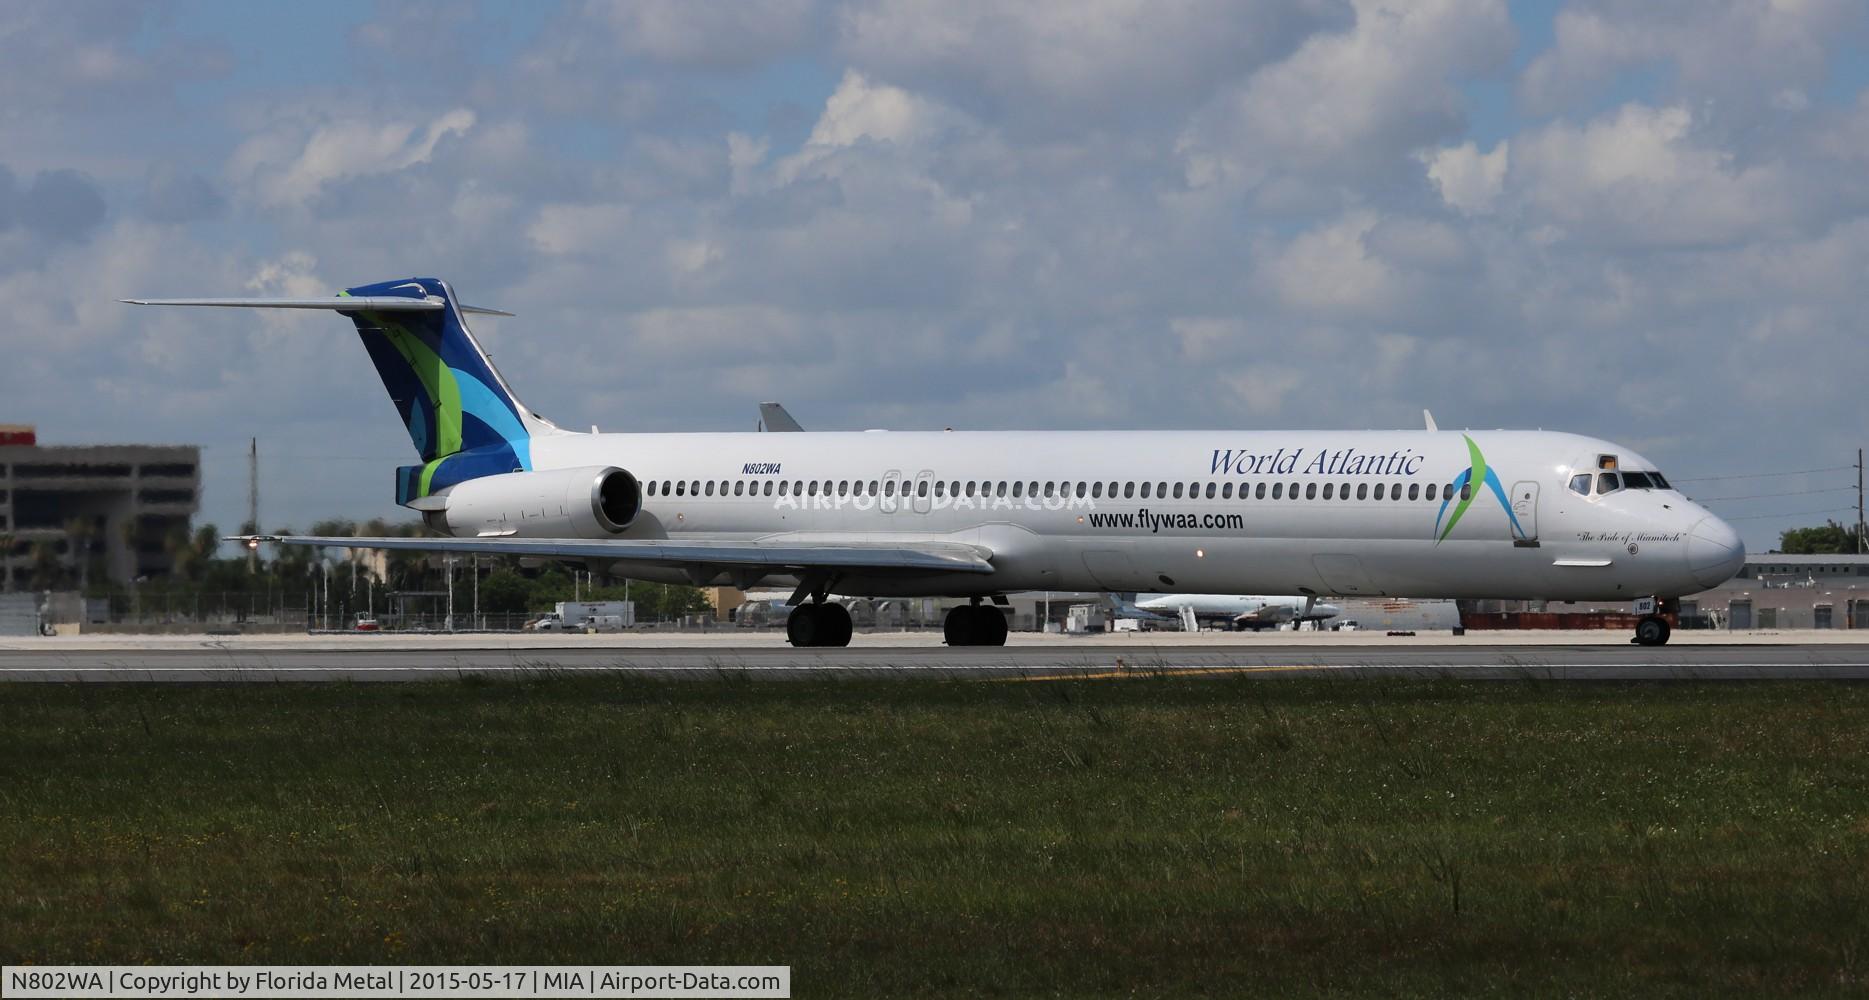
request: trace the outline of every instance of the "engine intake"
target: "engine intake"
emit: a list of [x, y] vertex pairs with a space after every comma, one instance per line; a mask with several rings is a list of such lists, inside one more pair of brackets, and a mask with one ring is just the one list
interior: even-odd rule
[[627, 529], [641, 509], [641, 489], [636, 478], [623, 469], [605, 466], [504, 474], [465, 481], [447, 490], [445, 508], [426, 513], [431, 527], [457, 537], [495, 536], [509, 537], [594, 538], [618, 534]]

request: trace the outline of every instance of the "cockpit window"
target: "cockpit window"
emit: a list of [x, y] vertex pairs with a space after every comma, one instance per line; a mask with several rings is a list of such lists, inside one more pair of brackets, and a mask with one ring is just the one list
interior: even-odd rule
[[1658, 471], [1648, 473], [1655, 485], [1655, 488], [1666, 490], [1672, 489], [1672, 487]]
[[1589, 496], [1592, 478], [1588, 473], [1572, 476], [1569, 485], [1571, 491], [1581, 496]]
[[1618, 474], [1613, 472], [1603, 472], [1598, 475], [1598, 495], [1606, 494], [1616, 491], [1622, 487]]
[[1622, 474], [1625, 487], [1631, 489], [1651, 489], [1655, 488], [1649, 474], [1644, 472], [1630, 470]]

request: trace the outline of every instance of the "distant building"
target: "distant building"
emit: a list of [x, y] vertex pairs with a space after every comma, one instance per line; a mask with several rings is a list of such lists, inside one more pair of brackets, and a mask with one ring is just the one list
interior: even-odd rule
[[1714, 589], [1682, 599], [1682, 618], [1696, 617], [1717, 628], [1736, 629], [1772, 628], [1869, 629], [1869, 555], [1798, 555], [1768, 552], [1748, 555], [1745, 564], [1734, 578]]
[[[198, 507], [201, 478], [199, 447], [146, 445], [41, 446], [31, 427], [0, 425], [0, 533], [8, 542], [0, 556], [0, 584], [9, 591], [31, 587], [37, 547], [44, 542], [61, 565], [77, 573], [88, 547], [92, 564], [118, 583], [170, 573], [174, 563], [168, 540], [178, 532], [187, 532]], [[88, 538], [73, 539], [73, 527]]]

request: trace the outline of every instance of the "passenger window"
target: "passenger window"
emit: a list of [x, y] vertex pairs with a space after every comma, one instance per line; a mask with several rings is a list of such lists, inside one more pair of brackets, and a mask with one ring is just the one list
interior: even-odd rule
[[1183, 497], [1184, 487], [1182, 483], [1176, 482], [1173, 486], [1173, 499], [1180, 499]]
[[1472, 496], [1472, 484], [1470, 482], [1462, 485], [1460, 491], [1462, 501], [1470, 500]]
[[1086, 498], [1088, 491], [1088, 484], [1084, 482], [1078, 482], [1076, 485], [1075, 496], [1080, 499]]
[[957, 497], [961, 495], [960, 490], [962, 485], [957, 481], [953, 481], [950, 486], [950, 495]]
[[819, 486], [818, 481], [811, 481], [809, 484], [809, 495], [814, 496], [818, 496]]
[[876, 481], [870, 481], [869, 486], [869, 495], [874, 497], [879, 495], [878, 490], [879, 483]]
[[[1283, 483], [1273, 483], [1271, 489], [1271, 499], [1282, 499], [1283, 487]], [[1261, 484], [1262, 490], [1265, 484]]]
[[1149, 499], [1152, 494], [1152, 484], [1144, 481], [1141, 485], [1140, 495], [1142, 499]]
[[1210, 482], [1205, 485], [1204, 493], [1205, 499], [1213, 499], [1215, 496], [1216, 485]]
[[1326, 483], [1323, 487], [1323, 493], [1322, 498], [1328, 500], [1333, 498], [1333, 492], [1334, 484]]
[[676, 496], [686, 496], [686, 482], [676, 482]]
[[1108, 485], [1108, 497], [1112, 499], [1116, 498], [1118, 494], [1120, 484], [1117, 482], [1110, 482]]
[[975, 496], [976, 484], [972, 481], [968, 481], [965, 485], [964, 495], [969, 498], [974, 497]]
[[1133, 482], [1125, 482], [1123, 494], [1126, 499], [1135, 497], [1136, 484]]
[[1164, 482], [1157, 482], [1156, 487], [1157, 499], [1163, 499], [1168, 497], [1168, 484]]
[[1012, 485], [1012, 496], [1015, 498], [1022, 498], [1024, 495], [1024, 482], [1014, 482]]
[[1351, 493], [1351, 483], [1343, 483], [1339, 491], [1339, 497], [1344, 500], [1350, 499]]
[[1101, 499], [1103, 490], [1103, 485], [1100, 481], [1092, 484], [1091, 495], [1092, 499]]
[[928, 481], [924, 480], [917, 483], [917, 496], [924, 498], [928, 496], [929, 489], [929, 485]]
[[[1232, 499], [1234, 487], [1230, 482], [1223, 485], [1221, 491], [1221, 499]], [[1244, 496], [1244, 490], [1242, 490], [1242, 499]]]
[[763, 495], [767, 497], [773, 496], [774, 490], [774, 482], [768, 479], [764, 484]]
[[934, 495], [937, 497], [944, 497], [946, 494], [946, 481], [936, 481], [934, 485]]
[[1425, 487], [1425, 500], [1432, 501], [1438, 498], [1438, 484], [1430, 483]]
[[736, 481], [734, 485], [734, 496], [744, 496], [745, 485], [745, 481]]
[[1289, 491], [1288, 495], [1290, 499], [1298, 499], [1300, 494], [1299, 483], [1293, 481], [1289, 487]]
[[1580, 496], [1589, 496], [1592, 477], [1588, 474], [1579, 474], [1570, 478], [1569, 489]]
[[[1368, 484], [1358, 484], [1356, 497], [1359, 501], [1368, 499]], [[1378, 493], [1375, 499], [1381, 499], [1380, 492], [1381, 486], [1379, 483], [1377, 487]]]
[[705, 490], [705, 495], [712, 497], [715, 492], [715, 483], [712, 481], [708, 481]]
[[1318, 489], [1318, 485], [1314, 482], [1305, 485], [1305, 499], [1309, 500], [1313, 500], [1317, 498]]
[[839, 481], [837, 485], [837, 495], [843, 497], [849, 495], [849, 481]]
[[649, 496], [655, 496], [657, 492], [657, 481], [649, 481], [647, 484], [647, 492]]
[[1027, 489], [1027, 496], [1031, 498], [1038, 498], [1040, 495], [1040, 485], [1036, 482], [1029, 482]]
[[1005, 498], [1008, 494], [1008, 483], [1004, 481], [997, 482], [996, 497]]
[[1620, 480], [1617, 474], [1613, 472], [1604, 472], [1599, 474], [1597, 493], [1602, 495], [1617, 491], [1621, 488]]
[[1377, 483], [1375, 486], [1373, 499], [1379, 501], [1385, 498], [1385, 484]]
[[1409, 500], [1415, 500], [1419, 499], [1419, 493], [1420, 489], [1419, 484], [1411, 483], [1408, 487], [1408, 491], [1407, 495]]
[[1392, 485], [1391, 494], [1392, 501], [1400, 501], [1403, 497], [1403, 483], [1397, 482]]
[[[1263, 481], [1254, 488], [1255, 499], [1266, 499], [1267, 486]], [[1274, 497], [1276, 500], [1277, 496], [1275, 489]]]

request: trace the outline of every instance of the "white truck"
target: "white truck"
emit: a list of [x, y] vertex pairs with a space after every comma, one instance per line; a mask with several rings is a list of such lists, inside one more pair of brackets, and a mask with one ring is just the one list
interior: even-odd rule
[[601, 601], [597, 602], [557, 602], [554, 611], [543, 615], [528, 627], [538, 631], [595, 631], [602, 632], [623, 630], [635, 626], [634, 601]]

